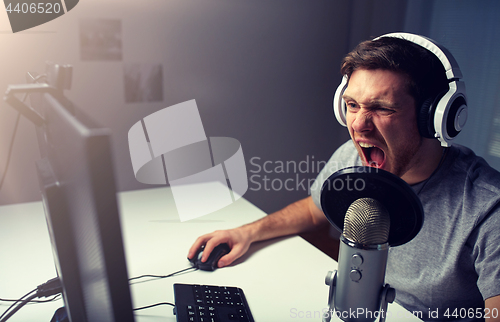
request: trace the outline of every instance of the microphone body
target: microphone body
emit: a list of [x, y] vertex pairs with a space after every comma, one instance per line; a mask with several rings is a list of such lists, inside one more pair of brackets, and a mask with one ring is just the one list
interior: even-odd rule
[[380, 316], [379, 312], [381, 305], [381, 296], [384, 286], [385, 273], [389, 247], [387, 243], [376, 245], [364, 245], [350, 241], [342, 235], [340, 244], [338, 266], [336, 285], [333, 296], [335, 310], [338, 317], [347, 322], [358, 321], [373, 321]]
[[[371, 198], [360, 198], [352, 203], [346, 213], [339, 251], [338, 268], [336, 275], [332, 278], [330, 272], [327, 276], [326, 282], [330, 287], [329, 303], [330, 307], [330, 315], [334, 313], [339, 318], [347, 322], [372, 322], [378, 318], [384, 322], [388, 302], [393, 302], [395, 295], [395, 290], [384, 284], [385, 274], [389, 248], [388, 238], [390, 227], [390, 217], [384, 206], [379, 202]], [[330, 316], [323, 320], [328, 320]]]

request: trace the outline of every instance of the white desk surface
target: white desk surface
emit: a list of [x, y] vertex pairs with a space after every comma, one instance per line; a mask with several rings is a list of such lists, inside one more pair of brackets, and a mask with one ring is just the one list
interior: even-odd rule
[[[327, 309], [328, 289], [324, 282], [327, 271], [336, 269], [337, 263], [298, 236], [294, 236], [253, 244], [248, 253], [230, 266], [213, 272], [192, 271], [174, 277], [133, 284], [131, 288], [134, 308], [161, 302], [174, 302], [172, 283], [224, 285], [241, 287], [245, 293], [256, 322], [305, 321], [321, 321], [320, 314]], [[187, 252], [190, 246], [198, 236], [215, 230], [236, 227], [265, 216], [263, 212], [242, 198], [226, 208], [200, 218], [180, 223], [169, 187], [118, 193], [129, 277], [147, 274], [166, 275], [188, 267]], [[0, 206], [0, 298], [17, 299], [40, 284], [56, 276], [51, 247], [41, 202]], [[49, 303], [26, 305], [8, 321], [16, 322], [49, 321], [55, 310], [63, 305], [62, 300]], [[175, 321], [172, 306], [161, 306], [136, 312], [136, 322]], [[387, 321], [418, 320], [396, 304], [391, 304]], [[0, 313], [11, 304], [0, 302]]]

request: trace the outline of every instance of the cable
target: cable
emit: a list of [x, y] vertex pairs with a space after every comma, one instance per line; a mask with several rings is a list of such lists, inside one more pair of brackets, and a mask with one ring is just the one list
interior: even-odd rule
[[32, 295], [28, 297], [29, 298], [23, 300], [7, 314], [6, 314], [4, 318], [0, 320], [0, 322], [5, 322], [12, 316], [20, 309], [30, 301], [34, 298], [38, 297], [37, 296], [37, 294], [32, 294]]
[[[13, 309], [16, 304], [22, 301], [28, 296], [33, 293], [36, 292], [37, 289], [35, 289], [27, 293], [19, 299], [14, 302], [0, 317], [0, 321], [2, 322], [7, 320], [3, 320], [4, 316], [8, 315], [8, 312], [12, 309]], [[18, 310], [17, 308], [16, 312]]]
[[[19, 299], [17, 300], [0, 299], [0, 301], [15, 301], [0, 317], [0, 322], [5, 322], [21, 308], [28, 303], [40, 303], [54, 301], [62, 291], [62, 287], [60, 279], [56, 277], [39, 286], [35, 289], [29, 292]], [[199, 268], [193, 267], [189, 267], [167, 275], [154, 275], [148, 274], [130, 278], [129, 281], [135, 280], [148, 277], [159, 279], [171, 277], [190, 270], [196, 270]], [[140, 310], [162, 305], [170, 305], [175, 306], [174, 304], [165, 302], [155, 304], [134, 309], [135, 310]], [[33, 299], [37, 297], [47, 297], [55, 295], [52, 299], [41, 301], [34, 301]]]
[[167, 305], [174, 306], [175, 308], [175, 304], [167, 302], [161, 302], [159, 303], [158, 303], [142, 307], [132, 309], [134, 310], [134, 311], [146, 309], [162, 305]]
[[16, 304], [24, 299], [24, 298], [37, 291], [36, 287], [35, 289], [29, 292], [24, 295], [19, 299], [14, 302], [5, 312], [0, 315], [0, 321], [5, 321], [2, 318], [6, 315], [8, 311], [12, 309]]
[[[58, 300], [61, 296], [61, 294], [57, 294], [50, 299], [44, 300], [32, 300], [27, 304], [34, 304], [45, 303], [54, 301]], [[20, 301], [17, 299], [6, 299], [0, 298], [0, 302], [15, 302]], [[3, 305], [4, 304], [0, 304], [1, 305]]]
[[[129, 282], [135, 280], [148, 277], [156, 279], [159, 279], [171, 277], [184, 272], [191, 270], [196, 270], [199, 268], [193, 267], [189, 267], [167, 275], [156, 275], [148, 274], [142, 275], [135, 277], [129, 279]], [[167, 302], [162, 302], [158, 303], [146, 306], [135, 308], [132, 310], [136, 311], [150, 308], [162, 305], [169, 305], [175, 307], [175, 304]], [[129, 283], [132, 284], [136, 284], [134, 283]], [[138, 282], [136, 283], [140, 283], [142, 282]]]
[[[28, 303], [40, 303], [54, 301], [58, 297], [62, 290], [62, 286], [59, 278], [56, 277], [39, 286], [35, 289], [29, 292], [19, 299], [17, 300], [0, 299], [0, 301], [15, 301], [0, 317], [0, 322], [5, 322], [21, 308]], [[189, 267], [167, 275], [156, 275], [148, 274], [135, 277], [128, 279], [131, 281], [147, 277], [159, 279], [171, 277], [190, 270], [196, 270], [199, 268], [193, 267]], [[140, 310], [150, 308], [161, 305], [168, 305], [175, 306], [174, 304], [166, 302], [162, 302], [151, 305], [137, 308], [133, 310]], [[33, 299], [37, 297], [46, 297], [55, 295], [52, 299], [41, 301], [34, 301]]]
[[[158, 279], [166, 278], [171, 277], [186, 271], [193, 270], [193, 269], [196, 270], [199, 268], [193, 267], [188, 267], [190, 268], [183, 269], [179, 271], [166, 275], [152, 275], [148, 274], [135, 277], [129, 279], [129, 282], [133, 280], [139, 279], [147, 277]], [[130, 283], [133, 284], [135, 283]]]
[[42, 284], [37, 287], [37, 297], [46, 297], [58, 294], [62, 292], [62, 285], [61, 281], [58, 276], [57, 278], [53, 278]]
[[[0, 299], [0, 301], [15, 301], [0, 317], [0, 322], [5, 322], [27, 303], [41, 303], [53, 301], [58, 297], [62, 291], [62, 286], [59, 278], [56, 277], [39, 286], [35, 289], [29, 292], [17, 300], [4, 299]], [[196, 270], [199, 268], [193, 267], [189, 267], [167, 275], [156, 275], [148, 274], [130, 278], [129, 281], [135, 280], [148, 277], [159, 279], [171, 277], [190, 270]], [[142, 307], [135, 308], [134, 311], [146, 309], [162, 305], [170, 305], [175, 307], [175, 304], [167, 302], [162, 302]], [[47, 297], [55, 295], [53, 298], [46, 300], [40, 301], [32, 300], [37, 297]]]
[[47, 282], [40, 285], [36, 288], [23, 296], [9, 307], [0, 317], [0, 322], [5, 322], [12, 316], [20, 309], [25, 305], [32, 301], [35, 297], [46, 297], [50, 296], [57, 295], [62, 292], [62, 285], [60, 279], [57, 277], [47, 281]]

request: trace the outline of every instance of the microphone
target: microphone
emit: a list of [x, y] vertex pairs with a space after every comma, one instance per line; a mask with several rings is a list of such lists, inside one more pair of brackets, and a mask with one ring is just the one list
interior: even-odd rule
[[329, 321], [333, 313], [345, 321], [374, 321], [378, 317], [380, 322], [384, 322], [387, 314], [387, 306], [394, 301], [396, 291], [384, 282], [389, 247], [400, 246], [412, 240], [419, 232], [423, 224], [424, 214], [421, 202], [415, 192], [404, 180], [389, 172], [364, 166], [354, 166], [335, 171], [322, 185], [320, 198], [321, 208], [329, 222], [342, 233], [339, 251], [338, 271], [329, 272], [325, 280], [329, 288], [329, 312], [323, 315], [323, 321]]
[[359, 198], [350, 205], [344, 217], [344, 224], [339, 251], [338, 268], [337, 272], [329, 272], [325, 281], [330, 287], [329, 303], [330, 311], [324, 317], [323, 321], [329, 321], [333, 314], [344, 321], [348, 322], [355, 321], [375, 321], [378, 317], [380, 321], [385, 321], [388, 303], [393, 303], [395, 296], [395, 290], [388, 285], [384, 285], [385, 273], [389, 247], [388, 243], [391, 219], [388, 211], [380, 202], [372, 198]]

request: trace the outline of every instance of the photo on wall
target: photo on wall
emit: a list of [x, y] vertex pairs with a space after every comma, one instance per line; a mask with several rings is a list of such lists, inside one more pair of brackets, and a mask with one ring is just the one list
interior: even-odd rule
[[121, 20], [115, 19], [86, 19], [80, 21], [80, 48], [81, 60], [86, 61], [122, 61], [122, 43]]
[[163, 101], [163, 79], [162, 64], [131, 63], [124, 64], [124, 75], [125, 97], [125, 103], [148, 102], [156, 102]]

